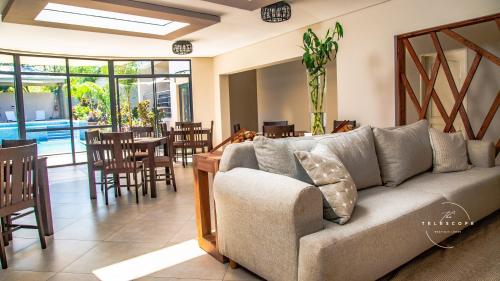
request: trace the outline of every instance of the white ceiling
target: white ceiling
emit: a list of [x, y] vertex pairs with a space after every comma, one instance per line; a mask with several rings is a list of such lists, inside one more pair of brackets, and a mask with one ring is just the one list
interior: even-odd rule
[[[193, 57], [211, 57], [221, 54], [246, 46], [319, 22], [390, 0], [288, 0], [292, 7], [292, 17], [289, 21], [282, 23], [265, 23], [260, 18], [260, 9], [249, 11], [230, 7], [200, 0], [140, 0], [138, 1], [197, 11], [221, 16], [221, 22], [206, 28], [179, 38], [193, 41]], [[7, 23], [0, 23], [0, 48], [25, 51], [77, 55], [114, 57], [118, 56], [133, 57], [171, 57], [171, 42], [162, 40], [78, 31], [20, 25]], [[0, 9], [6, 4], [7, 0], [0, 0]]]

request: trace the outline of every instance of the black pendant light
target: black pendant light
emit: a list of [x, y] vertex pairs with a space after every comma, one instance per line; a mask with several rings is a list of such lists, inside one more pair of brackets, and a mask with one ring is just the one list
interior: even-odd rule
[[272, 23], [276, 23], [286, 21], [290, 19], [292, 14], [291, 10], [291, 6], [287, 3], [283, 1], [281, 1], [261, 8], [261, 17], [263, 21]]
[[186, 55], [192, 53], [193, 48], [191, 42], [184, 40], [179, 40], [181, 41], [176, 41], [172, 46], [172, 50], [174, 54], [181, 55]]

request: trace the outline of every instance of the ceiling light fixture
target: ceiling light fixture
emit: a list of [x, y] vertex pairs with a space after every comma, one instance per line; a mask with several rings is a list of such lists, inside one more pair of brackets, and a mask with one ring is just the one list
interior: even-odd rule
[[48, 3], [42, 11], [37, 16], [34, 20], [41, 21], [84, 26], [99, 28], [118, 30], [141, 33], [160, 35], [165, 35], [189, 25], [186, 23], [154, 18], [114, 12], [53, 3]]
[[273, 23], [277, 23], [289, 20], [291, 17], [292, 12], [291, 10], [291, 6], [287, 3], [283, 1], [281, 1], [261, 8], [261, 17], [263, 21]]
[[192, 48], [192, 43], [189, 41], [183, 40], [179, 40], [181, 41], [176, 41], [172, 46], [172, 50], [174, 54], [181, 55], [186, 55], [192, 53], [193, 47]]

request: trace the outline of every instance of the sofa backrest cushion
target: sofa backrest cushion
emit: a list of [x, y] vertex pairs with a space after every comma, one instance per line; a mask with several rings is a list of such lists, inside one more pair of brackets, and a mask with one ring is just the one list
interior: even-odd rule
[[219, 171], [225, 172], [233, 169], [239, 167], [254, 169], [258, 170], [259, 168], [255, 153], [253, 144], [250, 142], [239, 143], [231, 144], [225, 147], [219, 166]]
[[349, 172], [353, 179], [358, 190], [361, 189], [373, 186], [377, 186], [382, 184], [379, 166], [375, 149], [373, 135], [371, 127], [367, 126], [364, 126], [349, 132], [327, 135], [319, 139], [318, 142], [323, 144], [333, 153], [337, 155]]
[[405, 126], [387, 129], [375, 128], [373, 130], [375, 141], [375, 145], [381, 173], [383, 183], [387, 186], [396, 186], [413, 176], [428, 170], [432, 167], [433, 155], [428, 132], [429, 124], [427, 120], [422, 120], [415, 123]]
[[254, 138], [253, 142], [256, 158], [258, 162], [259, 169], [264, 171], [288, 176], [304, 182], [312, 184], [313, 182], [295, 156], [293, 152], [300, 151], [311, 151], [315, 146], [317, 142], [316, 138], [310, 137], [292, 138], [272, 139], [261, 136]]

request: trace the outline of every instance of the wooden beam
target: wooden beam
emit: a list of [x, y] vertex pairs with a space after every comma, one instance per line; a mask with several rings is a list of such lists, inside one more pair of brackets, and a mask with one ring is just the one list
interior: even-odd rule
[[[419, 72], [426, 85], [428, 85], [431, 81], [428, 76], [427, 73], [424, 68], [410, 42], [409, 39], [406, 38], [402, 39], [402, 40], [411, 57]], [[445, 109], [442, 103], [439, 98], [437, 93], [433, 87], [432, 90], [431, 97], [446, 124], [447, 123], [449, 118]], [[455, 131], [452, 124], [452, 127], [450, 131]], [[427, 110], [424, 113], [425, 116]]]
[[446, 34], [453, 39], [467, 47], [473, 50], [477, 53], [483, 56], [488, 59], [494, 63], [498, 66], [500, 66], [500, 58], [469, 40], [465, 38], [457, 33], [453, 31], [448, 29], [445, 29], [441, 31]]
[[[418, 113], [419, 113], [419, 117], [421, 114], [422, 108], [421, 108], [418, 100], [405, 74], [403, 72], [402, 75], [402, 81], [411, 100], [416, 108]], [[419, 118], [422, 119], [424, 118]]]
[[396, 37], [400, 39], [405, 38], [409, 38], [427, 34], [434, 32], [438, 32], [444, 29], [453, 29], [471, 25], [491, 21], [496, 20], [500, 18], [500, 12], [495, 14], [489, 15], [477, 18], [466, 20], [434, 27], [411, 32], [398, 35]]
[[[432, 40], [437, 53], [441, 60], [443, 66], [443, 70], [447, 79], [453, 95], [456, 102], [459, 97], [459, 92], [448, 64], [447, 60], [437, 35], [436, 32], [432, 32], [431, 35]], [[470, 139], [476, 139], [474, 134], [466, 111], [464, 107], [460, 103], [459, 111], [467, 134]], [[450, 117], [449, 122], [455, 122]]]
[[444, 131], [449, 131], [455, 119], [459, 109], [462, 106], [463, 100], [465, 97], [471, 82], [473, 78], [480, 63], [482, 56], [478, 53], [476, 53], [476, 55], [469, 70], [465, 80], [460, 91], [459, 96], [454, 105], [450, 114], [450, 117], [445, 127]]
[[441, 59], [437, 56], [432, 69], [431, 74], [431, 78], [429, 82], [430, 83], [427, 83], [423, 102], [422, 106], [422, 110], [420, 114], [420, 119], [424, 118], [428, 108], [430, 101], [433, 89], [436, 81], [440, 66], [441, 62], [440, 63]]
[[406, 96], [404, 87], [402, 85], [401, 75], [405, 73], [406, 68], [405, 61], [405, 51], [404, 46], [400, 39], [395, 38], [395, 84], [396, 95], [395, 100], [395, 112], [396, 126], [406, 125]]
[[498, 91], [495, 99], [486, 117], [481, 126], [476, 138], [481, 140], [484, 136], [499, 107], [500, 105], [500, 91]]

